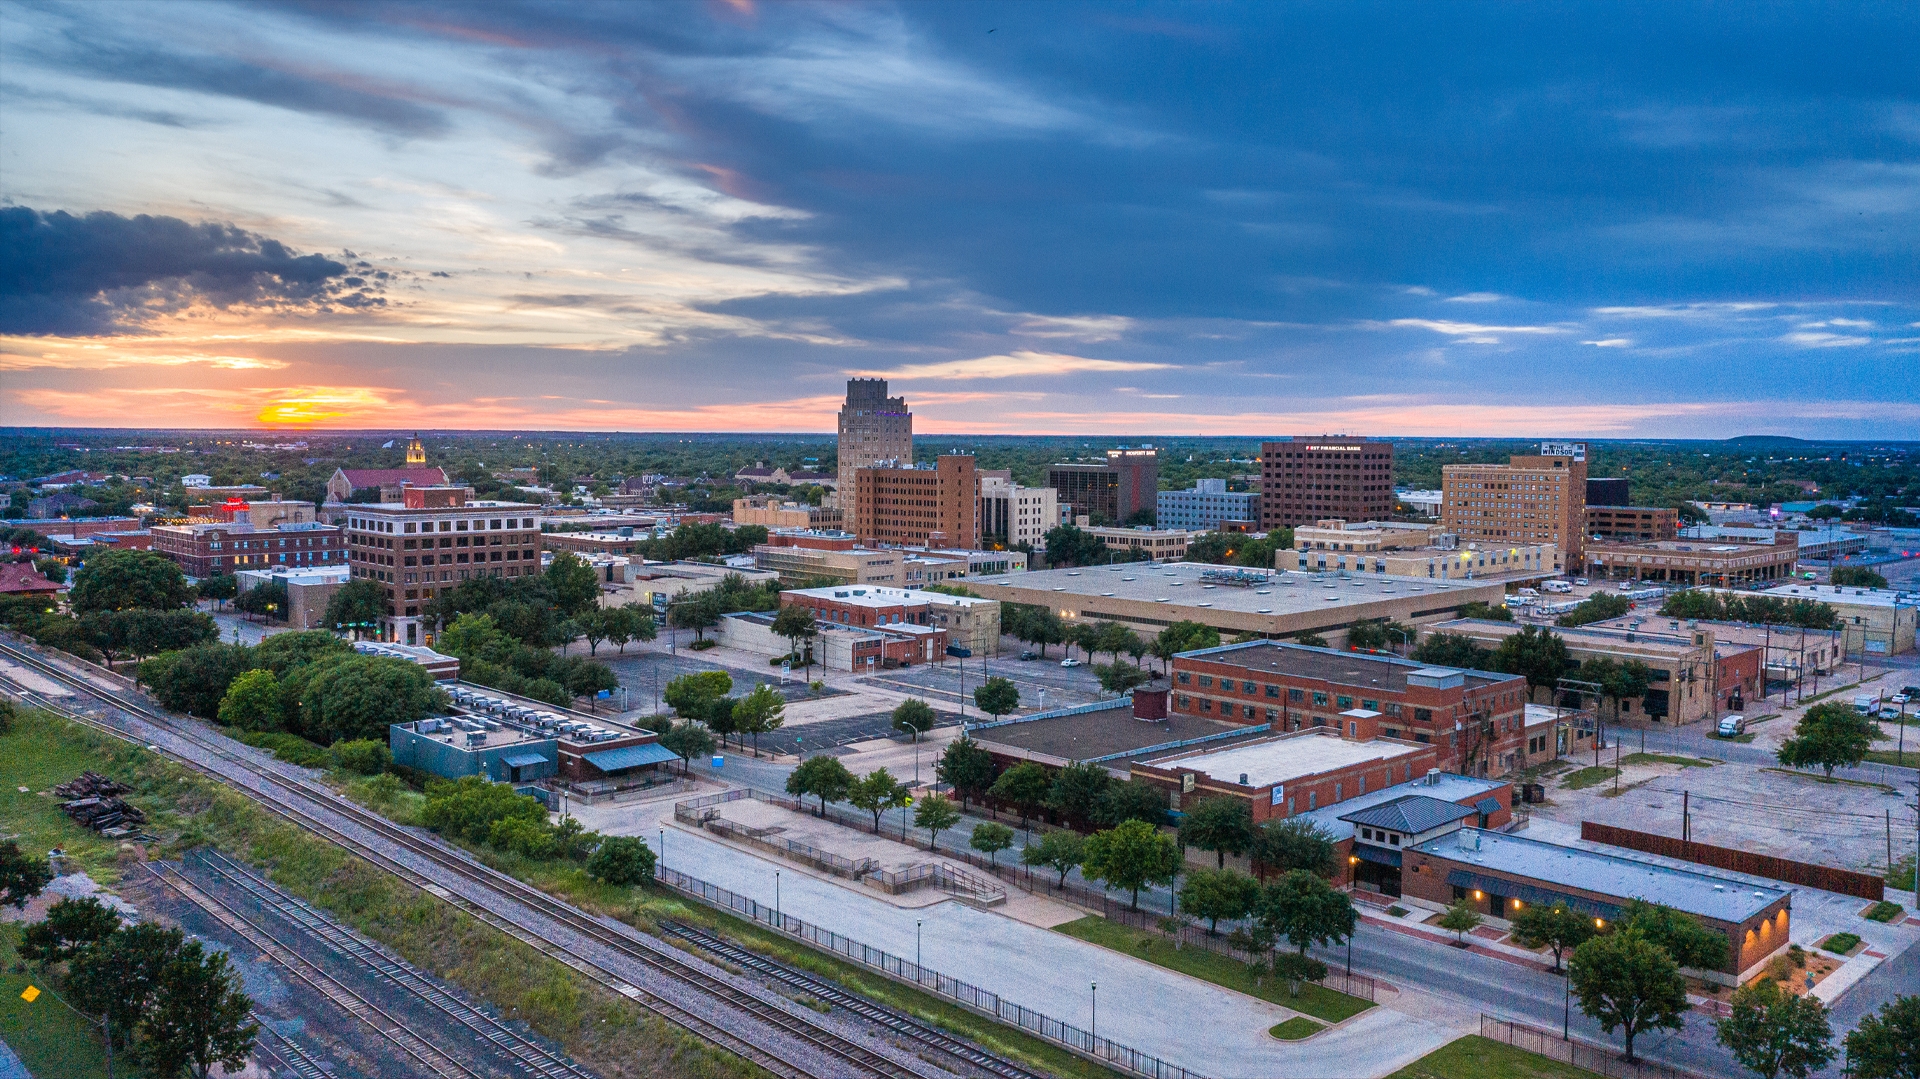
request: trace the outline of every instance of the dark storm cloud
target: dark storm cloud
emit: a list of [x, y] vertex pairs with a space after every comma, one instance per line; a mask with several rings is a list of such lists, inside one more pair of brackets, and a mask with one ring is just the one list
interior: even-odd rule
[[133, 332], [154, 315], [203, 302], [219, 307], [320, 308], [334, 306], [362, 309], [385, 305], [377, 284], [346, 276], [347, 265], [317, 254], [297, 255], [279, 242], [228, 224], [187, 222], [174, 217], [93, 212], [82, 216], [16, 206], [0, 208], [0, 333], [87, 336]]

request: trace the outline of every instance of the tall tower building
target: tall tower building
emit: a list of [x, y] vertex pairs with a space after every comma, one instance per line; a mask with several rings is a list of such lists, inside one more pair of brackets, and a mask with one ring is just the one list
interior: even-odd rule
[[1465, 464], [1444, 466], [1442, 519], [1445, 529], [1462, 539], [1497, 545], [1503, 542], [1554, 543], [1561, 568], [1576, 573], [1582, 565], [1586, 527], [1587, 458], [1585, 442], [1548, 442], [1533, 456], [1512, 456], [1508, 465]]
[[1294, 436], [1287, 440], [1262, 443], [1261, 525], [1266, 530], [1312, 524], [1319, 520], [1334, 518], [1355, 522], [1387, 520], [1393, 508], [1393, 444], [1388, 440], [1334, 436]]
[[888, 397], [886, 379], [850, 379], [847, 384], [846, 399], [838, 417], [838, 497], [843, 508], [854, 503], [857, 470], [883, 463], [896, 463], [903, 467], [912, 465], [912, 416], [903, 397]]
[[406, 463], [408, 467], [424, 467], [426, 463], [426, 453], [416, 432], [407, 446], [406, 455]]

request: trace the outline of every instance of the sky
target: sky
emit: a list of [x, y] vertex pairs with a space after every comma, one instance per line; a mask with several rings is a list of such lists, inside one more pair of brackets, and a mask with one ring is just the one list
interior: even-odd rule
[[985, 3], [174, 3], [0, 3], [0, 425], [831, 431], [847, 377], [879, 375], [909, 401], [921, 433], [1271, 436], [1327, 432], [1409, 436], [1920, 438], [1920, 4]]

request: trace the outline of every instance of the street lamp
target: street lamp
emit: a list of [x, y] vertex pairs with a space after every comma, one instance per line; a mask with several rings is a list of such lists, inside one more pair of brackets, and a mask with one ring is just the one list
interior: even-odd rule
[[916, 923], [916, 967], [919, 968], [923, 967], [922, 956], [922, 928], [923, 922], [917, 918]]
[[1097, 983], [1090, 983], [1091, 1012], [1090, 1029], [1090, 1038], [1097, 1039]]
[[659, 829], [659, 839], [657, 863], [661, 869], [665, 869], [664, 862], [664, 828]]
[[780, 892], [780, 870], [775, 870], [776, 884], [776, 926], [783, 927], [783, 919], [781, 915]]

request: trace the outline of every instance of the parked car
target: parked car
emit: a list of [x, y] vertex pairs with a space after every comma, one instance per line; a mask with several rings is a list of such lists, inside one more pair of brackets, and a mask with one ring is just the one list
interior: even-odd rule
[[1031, 650], [1025, 650], [1020, 653], [1019, 659], [1025, 661], [1030, 661], [1038, 658], [1037, 653]]
[[1577, 586], [1586, 586], [1590, 584], [1589, 578], [1575, 578], [1573, 584]]
[[1070, 668], [1082, 665], [1082, 661], [1069, 657], [1062, 660], [1060, 664], [1061, 667]]
[[1564, 580], [1555, 580], [1544, 581], [1540, 587], [1542, 591], [1559, 594], [1569, 593], [1572, 589], [1572, 584]]
[[1724, 717], [1719, 721], [1716, 734], [1723, 738], [1735, 737], [1745, 733], [1746, 722], [1743, 715], [1730, 715]]

